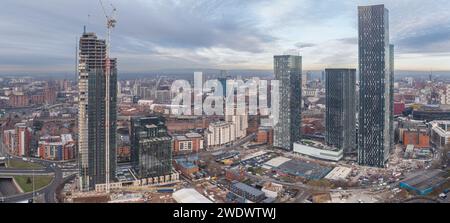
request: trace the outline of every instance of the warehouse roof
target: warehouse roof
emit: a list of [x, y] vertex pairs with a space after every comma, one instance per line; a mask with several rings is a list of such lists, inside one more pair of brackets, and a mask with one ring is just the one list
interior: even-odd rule
[[177, 203], [212, 203], [212, 201], [211, 201], [201, 194], [194, 189], [190, 188], [186, 188], [177, 191], [172, 194], [173, 200], [174, 198]]

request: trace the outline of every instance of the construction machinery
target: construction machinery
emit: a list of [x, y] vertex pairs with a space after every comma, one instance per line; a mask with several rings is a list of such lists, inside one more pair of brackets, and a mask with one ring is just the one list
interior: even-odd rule
[[110, 92], [110, 86], [111, 64], [110, 54], [111, 44], [111, 33], [117, 22], [115, 18], [116, 9], [111, 3], [112, 12], [108, 15], [104, 6], [102, 0], [98, 0], [101, 6], [104, 14], [106, 18], [106, 22], [107, 34], [105, 68], [106, 90], [105, 102], [106, 112], [105, 124], [106, 132], [105, 156], [106, 184], [106, 192], [109, 193], [110, 191], [110, 103], [111, 99]]

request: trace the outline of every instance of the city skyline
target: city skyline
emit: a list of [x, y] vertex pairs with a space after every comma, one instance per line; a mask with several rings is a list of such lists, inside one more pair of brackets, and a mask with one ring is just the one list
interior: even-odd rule
[[[121, 73], [142, 72], [165, 69], [200, 68], [235, 69], [251, 69], [272, 70], [271, 55], [284, 54], [301, 54], [304, 59], [304, 70], [318, 70], [330, 67], [342, 67], [357, 68], [357, 30], [356, 9], [358, 5], [379, 4], [374, 1], [317, 2], [313, 1], [248, 1], [244, 3], [236, 1], [197, 1], [193, 2], [151, 1], [134, 1], [128, 4], [118, 1], [111, 1], [120, 9], [118, 13], [121, 22], [112, 38], [113, 43], [112, 54], [120, 59]], [[23, 73], [73, 73], [76, 40], [84, 25], [88, 26], [88, 31], [97, 32], [101, 38], [105, 37], [101, 8], [93, 1], [74, 1], [55, 4], [52, 0], [38, 2], [6, 1], [0, 25], [5, 32], [0, 37], [0, 46], [4, 49], [0, 55], [0, 75]], [[385, 1], [385, 6], [391, 10], [392, 41], [396, 46], [396, 68], [400, 70], [412, 70], [431, 71], [450, 70], [450, 66], [443, 62], [450, 59], [448, 52], [450, 48], [448, 37], [449, 12], [445, 9], [449, 2], [436, 0], [431, 4], [422, 5], [420, 1]], [[25, 18], [19, 15], [19, 12], [31, 15]]]

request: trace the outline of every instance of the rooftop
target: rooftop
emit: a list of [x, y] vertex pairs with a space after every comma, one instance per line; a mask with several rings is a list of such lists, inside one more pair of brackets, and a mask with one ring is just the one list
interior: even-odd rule
[[264, 193], [264, 192], [248, 185], [240, 182], [235, 181], [233, 184], [233, 186], [240, 190], [244, 191], [257, 197], [265, 194]]
[[194, 189], [190, 188], [186, 188], [177, 191], [172, 194], [172, 196], [176, 201], [178, 203], [212, 203], [212, 201], [211, 201], [201, 194]]

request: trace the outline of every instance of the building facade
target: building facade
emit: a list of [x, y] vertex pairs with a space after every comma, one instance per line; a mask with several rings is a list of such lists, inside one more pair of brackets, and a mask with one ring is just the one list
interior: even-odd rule
[[208, 130], [206, 132], [207, 146], [209, 147], [220, 146], [231, 143], [236, 140], [245, 137], [247, 132], [248, 124], [248, 117], [247, 113], [242, 115], [225, 115], [225, 121], [214, 122], [209, 124]]
[[37, 156], [43, 159], [61, 161], [66, 160], [70, 160], [75, 158], [75, 143], [72, 138], [71, 134], [63, 134], [60, 136], [48, 136], [40, 137], [38, 147], [38, 151]]
[[201, 150], [203, 149], [203, 142], [204, 144], [203, 136], [197, 133], [196, 133], [190, 132], [192, 133], [188, 133], [181, 135], [181, 134], [173, 136], [173, 154], [176, 155], [186, 154], [197, 153]]
[[356, 82], [356, 69], [326, 69], [326, 122], [325, 120], [326, 125], [325, 138], [327, 145], [336, 147], [343, 150], [347, 154], [356, 152], [356, 88], [355, 90]]
[[[78, 65], [79, 77], [78, 81], [79, 91], [79, 111], [78, 118], [79, 138], [78, 149], [79, 147], [80, 186], [82, 190], [95, 190], [95, 184], [102, 184], [106, 183], [108, 174], [111, 180], [115, 178], [116, 162], [116, 127], [117, 73], [116, 59], [108, 59], [106, 53], [106, 41], [98, 39], [95, 33], [88, 33], [84, 32], [79, 41], [79, 61]], [[106, 74], [107, 64], [109, 64], [110, 83], [109, 114], [109, 136], [107, 140], [106, 134], [106, 109]], [[106, 141], [109, 140], [109, 157], [107, 157], [106, 145]]]
[[15, 129], [16, 135], [15, 133], [16, 138], [15, 143], [16, 141], [16, 148], [14, 152], [14, 154], [18, 155], [19, 156], [30, 156], [31, 154], [31, 144], [32, 132], [31, 128], [27, 127], [25, 123], [18, 123], [15, 125]]
[[279, 56], [274, 56], [274, 67], [275, 79], [279, 81], [278, 123], [274, 127], [274, 146], [280, 148], [287, 150], [293, 150], [293, 143], [300, 140], [301, 114], [301, 86], [302, 60], [302, 56], [284, 55]]
[[131, 162], [133, 170], [139, 179], [169, 175], [172, 170], [172, 139], [168, 133], [164, 118], [160, 117], [135, 117], [131, 119], [131, 132], [130, 136], [131, 144]]
[[389, 39], [389, 19], [388, 10], [382, 5], [375, 5], [373, 6], [362, 6], [358, 7], [359, 22], [359, 81], [360, 79], [359, 108], [358, 151], [358, 164], [363, 165], [377, 167], [384, 167], [387, 162], [392, 145], [391, 141], [392, 105], [391, 76], [394, 74], [390, 68], [391, 62], [391, 58]]

